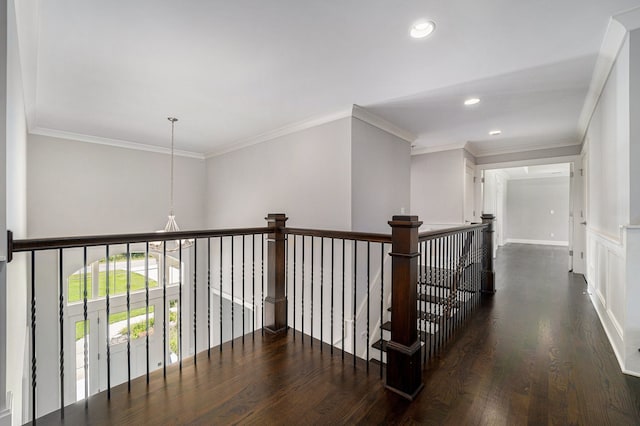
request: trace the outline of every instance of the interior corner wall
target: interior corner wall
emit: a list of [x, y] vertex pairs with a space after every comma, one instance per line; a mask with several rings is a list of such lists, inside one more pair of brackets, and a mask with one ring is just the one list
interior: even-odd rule
[[506, 229], [506, 239], [517, 242], [537, 242], [543, 244], [557, 243], [563, 245], [568, 245], [569, 198], [570, 177], [554, 177], [552, 178], [524, 179], [509, 180], [507, 188], [507, 210], [506, 215], [509, 219]]
[[[7, 103], [6, 144], [6, 180], [6, 200], [7, 228], [13, 232], [14, 238], [25, 238], [27, 233], [26, 188], [26, 164], [27, 124], [23, 87], [15, 10], [13, 1], [8, 1]], [[12, 421], [14, 425], [22, 424], [22, 409], [23, 379], [26, 375], [24, 368], [24, 360], [26, 356], [27, 326], [27, 266], [24, 256], [16, 256], [6, 269], [8, 285], [6, 294], [7, 306], [6, 326], [7, 330], [6, 355], [7, 365], [12, 366], [7, 371], [7, 391], [12, 393]]]
[[[164, 228], [170, 208], [169, 192], [170, 186], [170, 155], [29, 134], [27, 147], [28, 221], [28, 237], [48, 237], [118, 233], [151, 232]], [[175, 171], [174, 201], [176, 221], [182, 230], [201, 229], [205, 226], [204, 208], [205, 186], [205, 160], [175, 156]]]
[[411, 156], [411, 190], [410, 195], [411, 213], [417, 215], [424, 224], [423, 229], [429, 225], [447, 225], [462, 224], [464, 215], [464, 149], [445, 151]]
[[411, 148], [410, 143], [374, 126], [356, 118], [352, 118], [352, 130], [351, 145], [352, 195], [351, 206], [352, 230], [364, 232], [391, 233], [388, 221], [395, 215], [404, 213], [408, 214], [410, 210], [410, 190]]
[[206, 164], [206, 227], [219, 228], [257, 226], [266, 226], [265, 217], [268, 213], [285, 213], [289, 218], [287, 225], [293, 226], [342, 230], [351, 230], [351, 118], [345, 118], [276, 138], [267, 142], [258, 144], [207, 159]]

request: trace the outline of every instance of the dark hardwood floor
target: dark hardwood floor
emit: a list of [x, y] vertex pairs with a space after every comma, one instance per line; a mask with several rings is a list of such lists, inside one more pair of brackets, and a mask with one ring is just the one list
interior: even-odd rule
[[210, 361], [204, 353], [199, 355], [196, 368], [191, 361], [185, 361], [182, 373], [175, 368], [169, 369], [165, 383], [161, 371], [153, 373], [148, 389], [144, 377], [133, 382], [130, 395], [125, 385], [113, 389], [111, 402], [104, 392], [91, 398], [86, 409], [82, 402], [66, 408], [64, 421], [57, 412], [39, 420], [39, 424], [345, 424], [405, 424], [498, 425], [541, 424], [625, 425], [640, 424], [640, 379], [623, 375], [587, 294], [584, 278], [567, 272], [567, 249], [547, 246], [509, 245], [501, 249], [496, 264], [497, 293], [477, 311], [471, 321], [448, 346], [443, 355], [432, 362], [424, 371], [425, 388], [412, 404], [384, 389], [377, 366], [371, 365], [368, 373], [363, 361], [354, 368], [349, 356], [343, 361], [338, 350], [332, 356], [327, 346], [321, 353], [318, 342], [311, 348], [307, 337], [303, 345], [299, 334], [294, 342], [292, 333], [280, 338], [255, 336], [255, 341], [248, 337], [243, 345], [236, 341], [234, 349], [225, 345], [222, 352], [212, 349]]

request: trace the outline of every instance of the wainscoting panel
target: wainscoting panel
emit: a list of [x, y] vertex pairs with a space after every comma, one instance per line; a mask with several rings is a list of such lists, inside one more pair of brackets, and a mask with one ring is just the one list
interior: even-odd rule
[[624, 244], [620, 241], [589, 228], [587, 232], [587, 277], [589, 294], [611, 343], [622, 370], [624, 371], [624, 352], [625, 296], [625, 251]]

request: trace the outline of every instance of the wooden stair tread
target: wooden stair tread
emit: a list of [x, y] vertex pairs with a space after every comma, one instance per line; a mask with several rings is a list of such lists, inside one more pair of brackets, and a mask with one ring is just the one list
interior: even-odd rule
[[380, 350], [380, 349], [384, 352], [388, 351], [387, 350], [387, 347], [388, 341], [387, 341], [383, 339], [379, 339], [379, 340], [375, 342], [372, 344], [372, 348]]
[[[421, 301], [437, 304], [443, 305], [447, 303], [447, 301], [446, 297], [441, 297], [434, 295], [430, 295], [423, 293], [419, 293], [418, 296], [418, 300]], [[460, 306], [460, 302], [459, 301], [455, 301], [452, 303], [452, 307], [456, 308]]]

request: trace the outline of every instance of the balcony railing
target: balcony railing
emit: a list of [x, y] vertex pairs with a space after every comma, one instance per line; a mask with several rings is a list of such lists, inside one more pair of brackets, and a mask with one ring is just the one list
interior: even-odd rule
[[442, 350], [478, 304], [482, 293], [493, 293], [491, 254], [491, 217], [483, 218], [486, 223], [418, 234], [420, 223], [415, 216], [396, 216], [389, 222], [392, 232], [385, 234], [287, 228], [285, 214], [269, 214], [266, 227], [252, 228], [17, 240], [13, 241], [9, 232], [9, 256], [27, 256], [30, 308], [30, 411], [32, 420], [57, 409], [64, 416], [64, 406], [105, 390], [110, 397], [112, 387], [144, 375], [156, 369], [182, 368], [182, 358], [216, 348], [222, 352], [223, 342], [238, 343], [264, 333], [279, 334], [291, 330], [305, 342], [350, 358], [354, 365], [359, 358], [377, 367], [388, 388], [412, 400], [422, 387], [422, 367]]

